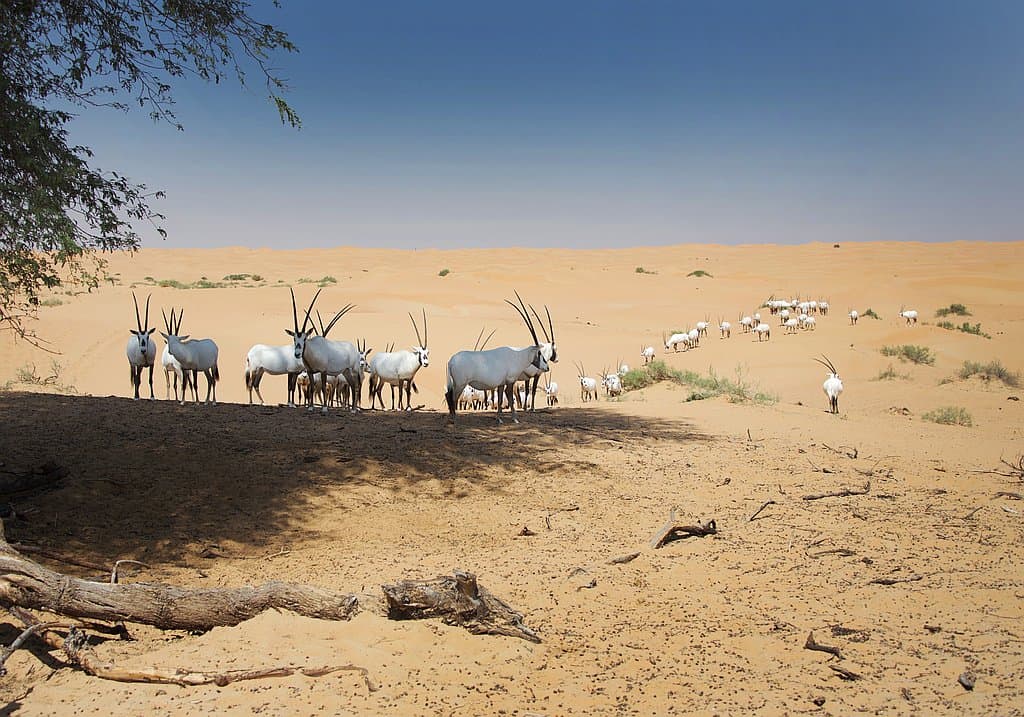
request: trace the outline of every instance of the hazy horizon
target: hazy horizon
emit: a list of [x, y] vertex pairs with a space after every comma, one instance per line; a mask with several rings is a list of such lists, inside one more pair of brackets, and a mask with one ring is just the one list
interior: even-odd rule
[[1024, 7], [1011, 3], [866, 3], [851, 7], [827, 7], [811, 2], [700, 4], [603, 2], [527, 3], [489, 8], [468, 2], [419, 3], [408, 1], [381, 6], [260, 3], [254, 14], [288, 32], [300, 52], [272, 59], [292, 88], [287, 96], [304, 121], [300, 131], [281, 126], [258, 81], [246, 92], [226, 82], [216, 87], [191, 80], [176, 85], [177, 113], [186, 131], [152, 123], [143, 112], [85, 111], [72, 125], [72, 141], [94, 148], [96, 166], [117, 170], [168, 195], [153, 207], [166, 215], [167, 242], [146, 229], [144, 248], [232, 246], [298, 248], [347, 245], [398, 248], [540, 247], [599, 248], [696, 243], [726, 244], [885, 241], [1018, 240], [1024, 216], [1019, 198], [1024, 181], [1024, 80], [1020, 75]]

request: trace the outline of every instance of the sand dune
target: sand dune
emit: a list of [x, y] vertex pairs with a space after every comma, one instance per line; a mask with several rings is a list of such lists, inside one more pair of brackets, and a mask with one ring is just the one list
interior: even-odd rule
[[[151, 249], [110, 259], [120, 283], [43, 308], [36, 328], [61, 354], [53, 357], [4, 335], [0, 353], [1, 460], [14, 467], [56, 460], [72, 472], [62, 489], [15, 504], [28, 518], [7, 524], [8, 537], [100, 563], [131, 556], [153, 566], [137, 578], [198, 586], [286, 579], [370, 592], [383, 582], [465, 568], [524, 613], [543, 644], [474, 635], [435, 623], [395, 623], [369, 615], [336, 625], [276, 613], [196, 638], [137, 628], [138, 642], [100, 645], [110, 659], [210, 669], [352, 662], [367, 668], [380, 689], [370, 693], [357, 672], [315, 679], [296, 677], [193, 690], [102, 683], [22, 651], [11, 658], [1, 688], [28, 715], [79, 711], [406, 714], [784, 713], [822, 711], [1014, 713], [1024, 704], [1022, 639], [1024, 504], [998, 492], [1024, 493], [1020, 483], [984, 471], [1024, 451], [1022, 389], [955, 376], [964, 361], [1000, 360], [1010, 371], [1024, 371], [1024, 244], [960, 244], [692, 245], [607, 251], [536, 250], [392, 251], [349, 248], [304, 251]], [[406, 312], [427, 311], [432, 364], [419, 375], [421, 412], [318, 415], [276, 406], [286, 397], [283, 376], [264, 380], [268, 408], [248, 408], [242, 374], [246, 350], [254, 343], [285, 343], [292, 319], [287, 285], [308, 302], [323, 276], [322, 311], [356, 303], [335, 334], [378, 347], [415, 340]], [[561, 360], [552, 373], [563, 388], [562, 406], [497, 428], [492, 415], [469, 415], [455, 432], [441, 415], [445, 360], [487, 327], [501, 344], [524, 345], [529, 334], [505, 302], [516, 288], [528, 302], [551, 307]], [[142, 298], [152, 292], [151, 324], [173, 306], [185, 309], [184, 331], [218, 341], [222, 378], [219, 407], [132, 401], [124, 348], [134, 321], [131, 288]], [[573, 360], [592, 372], [621, 360], [635, 366], [648, 342], [671, 368], [736, 376], [774, 402], [689, 401], [691, 388], [661, 382], [615, 401], [580, 404]], [[772, 295], [828, 298], [834, 310], [813, 331], [786, 337], [774, 319], [771, 341], [710, 335], [698, 350], [663, 355], [661, 332], [751, 312]], [[689, 520], [715, 518], [721, 533], [652, 550], [645, 545], [673, 507]], [[831, 357], [846, 384], [839, 417], [827, 415], [819, 355]], [[987, 338], [936, 326], [935, 310], [955, 302], [964, 304]], [[16, 377], [27, 366], [46, 377], [54, 360], [66, 395], [34, 395]], [[810, 630], [820, 641], [840, 647], [858, 682], [840, 681], [823, 653], [802, 649]], [[935, 353], [935, 365], [908, 365], [879, 351], [897, 343], [925, 345]], [[934, 424], [921, 415], [942, 406], [962, 407], [973, 417], [971, 427]], [[868, 495], [819, 501], [801, 501], [803, 494], [871, 482]], [[223, 283], [230, 274], [260, 275], [219, 288], [170, 289], [160, 281]], [[909, 327], [896, 316], [902, 306], [919, 310], [924, 323]], [[910, 575], [922, 579], [883, 587], [874, 578]], [[973, 693], [956, 683], [964, 670], [978, 677]], [[848, 325], [849, 308], [880, 314]], [[608, 560], [637, 550], [641, 557], [623, 566]], [[896, 380], [873, 380], [892, 364]], [[756, 521], [748, 518], [768, 500], [775, 500]], [[226, 558], [201, 557], [211, 544]], [[525, 525], [538, 535], [516, 537]]]

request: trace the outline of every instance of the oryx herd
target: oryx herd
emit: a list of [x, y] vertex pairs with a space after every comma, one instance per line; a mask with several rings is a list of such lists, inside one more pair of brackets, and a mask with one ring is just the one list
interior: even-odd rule
[[[334, 405], [356, 412], [362, 410], [362, 386], [368, 377], [370, 408], [386, 408], [382, 391], [386, 384], [391, 390], [391, 410], [413, 410], [411, 394], [420, 392], [416, 384], [417, 371], [430, 365], [426, 309], [421, 310], [422, 325], [409, 313], [417, 343], [408, 349], [395, 351], [393, 344], [375, 355], [364, 339], [353, 342], [329, 339], [330, 332], [355, 306], [347, 303], [326, 322], [315, 305], [322, 289], [316, 292], [305, 311], [301, 325], [294, 291], [290, 289], [293, 323], [286, 331], [292, 343], [276, 346], [255, 344], [246, 355], [244, 377], [251, 405], [254, 391], [261, 405], [265, 401], [260, 389], [263, 375], [287, 375], [287, 406], [297, 406], [296, 398], [312, 412], [318, 402], [324, 414]], [[458, 411], [496, 409], [498, 423], [502, 422], [504, 405], [517, 423], [516, 407], [533, 412], [542, 377], [547, 407], [559, 404], [559, 386], [550, 376], [551, 365], [559, 361], [551, 311], [544, 305], [544, 317], [515, 292], [515, 301], [505, 299], [527, 327], [533, 343], [523, 347], [505, 346], [487, 349], [482, 329], [472, 350], [458, 351], [446, 362], [444, 396], [452, 423]], [[159, 333], [166, 341], [161, 360], [169, 399], [172, 384], [176, 399], [184, 405], [190, 387], [193, 401], [199, 403], [198, 376], [200, 371], [207, 377], [206, 403], [216, 403], [216, 385], [220, 378], [217, 345], [212, 339], [193, 339], [182, 333], [183, 309], [170, 308], [170, 316], [162, 309], [165, 331]], [[157, 349], [148, 323], [151, 297], [147, 297], [143, 315], [133, 291], [136, 325], [126, 349], [135, 399], [139, 400], [143, 371], [149, 368], [150, 399], [154, 398], [153, 371]], [[828, 300], [776, 299], [772, 296], [761, 305], [776, 317], [787, 335], [816, 329], [817, 317], [829, 315]], [[618, 360], [615, 370], [603, 369], [597, 377], [588, 375], [582, 363], [576, 363], [581, 403], [598, 400], [600, 386], [611, 399], [624, 392], [623, 380], [630, 368]], [[715, 326], [707, 315], [688, 329], [662, 335], [665, 352], [693, 351]], [[815, 359], [829, 370], [823, 387], [832, 413], [838, 413], [838, 398], [844, 386], [830, 360]], [[758, 342], [770, 340], [770, 326], [757, 311], [737, 318], [742, 332], [756, 335]], [[731, 339], [732, 324], [720, 316], [717, 323], [720, 339]], [[655, 359], [655, 346], [643, 345], [640, 354], [645, 366]], [[918, 311], [901, 308], [899, 315], [909, 326], [917, 322]], [[850, 325], [856, 325], [859, 313], [850, 309]]]

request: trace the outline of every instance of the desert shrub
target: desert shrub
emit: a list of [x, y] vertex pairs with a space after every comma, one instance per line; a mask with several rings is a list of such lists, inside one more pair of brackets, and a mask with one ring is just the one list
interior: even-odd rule
[[980, 323], [972, 324], [968, 322], [964, 322], [959, 326], [949, 321], [936, 322], [936, 326], [948, 330], [955, 330], [989, 339], [991, 339], [991, 335], [987, 334], [986, 332], [982, 331]]
[[646, 274], [653, 275], [657, 273], [656, 271], [648, 270], [641, 266], [637, 266], [634, 273], [641, 274]]
[[159, 286], [164, 288], [185, 289], [191, 288], [191, 285], [184, 283], [174, 279], [163, 279], [158, 282]]
[[1020, 375], [1008, 369], [997, 360], [992, 360], [985, 364], [966, 360], [957, 375], [960, 379], [968, 379], [976, 375], [986, 381], [997, 380], [1010, 387], [1016, 387], [1020, 385]]
[[64, 301], [57, 297], [50, 297], [40, 301], [38, 305], [45, 307], [54, 307], [59, 306], [64, 304]]
[[699, 277], [697, 278], [704, 277], [713, 278], [713, 275], [706, 271], [701, 269], [698, 269], [687, 274], [687, 277]]
[[63, 366], [58, 361], [52, 360], [49, 375], [43, 377], [38, 374], [35, 364], [26, 364], [16, 370], [14, 382], [8, 382], [7, 387], [16, 382], [22, 384], [53, 388], [62, 393], [78, 393], [73, 385], [65, 384], [62, 380]]
[[913, 345], [901, 345], [899, 346], [882, 346], [881, 353], [886, 356], [895, 356], [900, 360], [919, 364], [934, 365], [935, 361], [935, 357], [929, 348], [923, 346]]
[[734, 378], [717, 374], [711, 367], [706, 375], [689, 370], [680, 370], [672, 368], [662, 361], [653, 361], [645, 366], [631, 370], [622, 379], [623, 387], [627, 390], [639, 390], [660, 381], [668, 381], [692, 389], [685, 401], [701, 400], [722, 396], [735, 403], [753, 402], [760, 404], [774, 404], [779, 398], [773, 394], [757, 391], [755, 387], [744, 378], [742, 370], [737, 366]]
[[897, 372], [892, 364], [890, 364], [885, 370], [881, 371], [871, 380], [875, 381], [892, 380], [899, 378], [910, 379], [910, 374], [901, 374]]
[[444, 277], [450, 274], [450, 269], [446, 268], [440, 270], [438, 274], [439, 277]]
[[868, 308], [863, 314], [863, 316], [872, 318], [877, 320], [881, 320], [881, 318], [872, 308]]
[[952, 303], [950, 306], [936, 310], [935, 315], [937, 317], [945, 317], [950, 315], [963, 316], [970, 316], [971, 314], [965, 305], [958, 303]]
[[194, 283], [188, 288], [205, 289], [224, 288], [225, 284], [221, 282], [217, 282], [211, 281], [205, 277], [203, 277]]
[[973, 426], [972, 418], [968, 411], [962, 407], [950, 406], [937, 408], [922, 415], [922, 419], [940, 424], [948, 425]]

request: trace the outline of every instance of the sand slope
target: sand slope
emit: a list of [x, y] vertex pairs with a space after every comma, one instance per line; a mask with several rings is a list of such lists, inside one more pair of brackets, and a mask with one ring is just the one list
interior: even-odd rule
[[[15, 504], [27, 519], [7, 522], [8, 537], [97, 563], [130, 556], [153, 566], [136, 578], [200, 586], [289, 579], [372, 593], [383, 582], [465, 568], [520, 610], [544, 638], [542, 645], [472, 634], [435, 623], [394, 623], [369, 615], [336, 625], [276, 613], [198, 637], [137, 628], [137, 643], [108, 642], [97, 648], [110, 659], [205, 669], [355, 663], [368, 669], [377, 690], [371, 692], [355, 671], [316, 679], [293, 677], [194, 690], [102, 683], [24, 651], [12, 657], [0, 686], [21, 714], [89, 712], [425, 714], [786, 713], [809, 711], [844, 714], [854, 711], [1012, 713], [1024, 704], [1022, 635], [1024, 505], [998, 492], [1024, 493], [1021, 483], [978, 471], [1023, 451], [1021, 391], [975, 379], [938, 384], [965, 361], [998, 359], [1019, 372], [1024, 318], [1021, 244], [685, 247], [598, 252], [552, 251], [146, 251], [112, 261], [122, 284], [42, 310], [38, 330], [60, 347], [61, 379], [82, 395], [0, 393], [0, 460], [15, 468], [54, 459], [72, 472], [62, 489]], [[284, 342], [290, 315], [286, 282], [308, 300], [314, 289], [299, 278], [336, 277], [322, 295], [324, 309], [359, 304], [339, 325], [339, 337], [408, 343], [414, 338], [405, 312], [427, 308], [432, 362], [418, 380], [423, 412], [319, 416], [288, 408], [131, 402], [124, 347], [133, 319], [129, 287], [147, 277], [188, 282], [256, 272], [267, 280], [254, 288], [152, 289], [155, 306], [185, 306], [185, 330], [221, 344], [222, 401], [245, 402], [241, 363], [252, 342]], [[774, 405], [732, 404], [722, 399], [687, 402], [688, 389], [667, 383], [583, 407], [574, 392], [574, 359], [593, 371], [620, 358], [637, 365], [641, 344], [660, 342], [661, 331], [750, 311], [772, 293], [827, 296], [835, 307], [814, 332], [759, 343], [739, 334], [666, 359], [673, 367], [734, 373], [780, 398]], [[528, 301], [551, 306], [562, 360], [553, 374], [564, 387], [563, 406], [498, 428], [490, 415], [469, 415], [456, 432], [439, 415], [445, 360], [488, 326], [502, 343], [524, 344], [526, 331], [502, 300], [516, 287]], [[964, 302], [992, 339], [896, 321], [900, 305], [914, 306], [931, 325], [936, 307]], [[721, 533], [652, 550], [646, 544], [674, 506], [685, 520], [716, 519]], [[809, 358], [825, 352], [847, 382], [839, 418], [824, 413], [823, 370]], [[50, 358], [8, 340], [0, 350], [0, 383], [30, 362], [43, 374]], [[910, 366], [882, 356], [877, 349], [896, 342], [927, 345], [938, 355], [934, 366]], [[829, 667], [829, 655], [802, 649], [811, 630], [819, 641], [839, 647], [860, 681], [842, 682]], [[920, 415], [942, 405], [963, 406], [973, 415], [974, 427], [936, 425]], [[867, 495], [807, 502], [802, 495], [871, 481]], [[884, 318], [848, 326], [846, 310], [871, 306]], [[266, 379], [264, 395], [283, 401], [284, 379]], [[906, 379], [871, 381], [890, 362]], [[871, 579], [914, 575], [922, 579], [883, 587]], [[955, 682], [966, 669], [979, 680], [970, 694]], [[634, 551], [641, 556], [622, 566], [607, 561]], [[211, 545], [224, 558], [201, 557]], [[687, 278], [697, 268], [714, 278]]]

